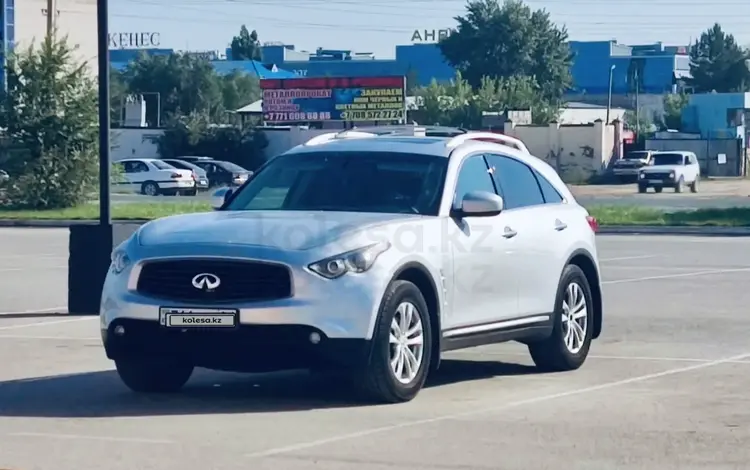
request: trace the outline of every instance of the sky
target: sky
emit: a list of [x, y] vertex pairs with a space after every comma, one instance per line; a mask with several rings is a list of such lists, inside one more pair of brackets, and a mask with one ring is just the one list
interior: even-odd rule
[[[414, 30], [437, 30], [455, 26], [454, 17], [464, 12], [465, 0], [274, 0], [110, 0], [110, 32], [160, 32], [161, 47], [183, 50], [224, 50], [243, 24], [258, 31], [260, 42], [278, 42], [295, 45], [297, 50], [315, 51], [318, 47], [376, 53], [376, 58], [393, 58], [396, 45], [410, 44]], [[622, 44], [646, 44], [660, 41], [667, 45], [685, 45], [695, 39], [715, 22], [719, 22], [726, 31], [734, 34], [740, 44], [750, 45], [750, 0], [528, 0], [526, 4], [536, 9], [546, 9], [557, 24], [566, 26], [571, 40], [604, 40], [615, 39]]]

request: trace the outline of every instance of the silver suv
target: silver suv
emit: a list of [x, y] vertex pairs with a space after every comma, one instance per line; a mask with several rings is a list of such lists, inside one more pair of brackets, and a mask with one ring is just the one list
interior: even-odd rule
[[101, 301], [101, 330], [106, 352], [126, 385], [137, 392], [175, 392], [186, 383], [195, 367], [248, 372], [306, 368], [338, 374], [379, 402], [403, 402], [415, 397], [446, 351], [512, 340], [527, 344], [534, 362], [543, 370], [565, 371], [580, 368], [602, 328], [602, 297], [595, 239], [596, 221], [579, 205], [552, 167], [530, 154], [521, 141], [492, 133], [463, 133], [450, 137], [431, 137], [408, 128], [402, 132], [349, 131], [320, 136], [269, 161], [214, 212], [166, 217], [146, 224], [114, 250]]

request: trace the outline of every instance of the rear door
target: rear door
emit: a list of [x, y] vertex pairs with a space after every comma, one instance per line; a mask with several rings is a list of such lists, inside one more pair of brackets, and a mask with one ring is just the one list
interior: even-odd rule
[[488, 155], [493, 176], [502, 194], [508, 214], [513, 214], [518, 233], [517, 244], [516, 262], [513, 267], [518, 279], [519, 316], [524, 317], [552, 313], [560, 274], [558, 267], [558, 259], [564, 256], [567, 247], [565, 239], [568, 232], [568, 217], [565, 212], [561, 197], [551, 185], [537, 172], [520, 160], [504, 155]]

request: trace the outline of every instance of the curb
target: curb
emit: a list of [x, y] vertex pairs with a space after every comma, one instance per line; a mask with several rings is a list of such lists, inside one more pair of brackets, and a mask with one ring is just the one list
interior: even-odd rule
[[[35, 228], [67, 228], [72, 226], [85, 225], [99, 225], [99, 220], [68, 220], [54, 219], [46, 220], [0, 219], [0, 227]], [[112, 221], [112, 225], [123, 224], [145, 224], [149, 220], [141, 219], [121, 219]]]
[[680, 226], [600, 226], [598, 234], [611, 235], [685, 235], [708, 236], [734, 236], [739, 237], [750, 236], [750, 227], [702, 227]]

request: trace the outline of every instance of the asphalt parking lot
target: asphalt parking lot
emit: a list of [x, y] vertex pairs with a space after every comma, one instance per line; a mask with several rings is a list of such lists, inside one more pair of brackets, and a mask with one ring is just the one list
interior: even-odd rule
[[[576, 373], [537, 374], [523, 346], [508, 344], [456, 352], [415, 401], [403, 405], [363, 406], [345, 399], [336, 387], [298, 373], [256, 376], [204, 372], [194, 376], [182, 395], [150, 398], [133, 396], [119, 382], [101, 349], [96, 318], [0, 315], [0, 468], [16, 470], [159, 469], [353, 469], [535, 469], [746, 469], [750, 460], [750, 319], [746, 308], [750, 278], [750, 238], [601, 236], [600, 245], [606, 304], [604, 335], [594, 345], [588, 362]], [[55, 309], [64, 304], [66, 231], [53, 229], [0, 231], [1, 310]]]

